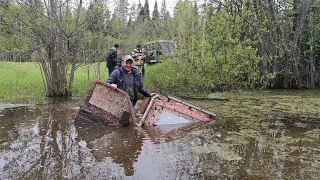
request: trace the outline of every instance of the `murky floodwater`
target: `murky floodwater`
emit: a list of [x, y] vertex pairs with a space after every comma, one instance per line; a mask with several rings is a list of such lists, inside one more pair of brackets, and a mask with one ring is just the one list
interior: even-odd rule
[[107, 127], [92, 125], [87, 126], [74, 125], [74, 118], [83, 99], [72, 99], [61, 101], [53, 101], [43, 105], [0, 105], [0, 179], [148, 179], [292, 179], [318, 179], [320, 175], [320, 97], [319, 93], [305, 94], [295, 93], [289, 94], [248, 94], [243, 96], [232, 94], [221, 100], [215, 98], [208, 100], [190, 100], [191, 103], [210, 109], [218, 114], [218, 123], [210, 123], [188, 132], [182, 132], [169, 135], [165, 133], [175, 127], [169, 126], [144, 128], [128, 127]]

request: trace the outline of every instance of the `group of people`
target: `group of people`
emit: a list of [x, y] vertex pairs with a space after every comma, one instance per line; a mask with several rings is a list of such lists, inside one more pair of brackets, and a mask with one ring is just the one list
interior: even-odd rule
[[[141, 76], [144, 74], [144, 58], [145, 58], [143, 50], [140, 44], [136, 45], [136, 48], [133, 50], [131, 55], [126, 55], [121, 58], [120, 57], [121, 52], [120, 51], [120, 47], [117, 43], [111, 49], [107, 58], [107, 66], [109, 71], [109, 75], [107, 83], [111, 84], [111, 87], [115, 89], [118, 88], [124, 91], [130, 96], [131, 102], [134, 107], [138, 99], [138, 92], [139, 92], [146, 97], [151, 97], [157, 94], [153, 93], [144, 88]], [[118, 63], [120, 58], [122, 64]]]
[[[119, 44], [115, 44], [114, 47], [111, 48], [110, 51], [106, 57], [107, 66], [109, 74], [110, 75], [114, 69], [115, 69], [121, 66], [121, 60], [122, 60], [120, 48]], [[144, 49], [142, 48], [141, 44], [137, 44], [135, 50], [134, 48], [131, 54], [134, 60], [133, 67], [137, 69], [142, 76], [144, 75], [145, 71], [144, 65], [145, 61]]]

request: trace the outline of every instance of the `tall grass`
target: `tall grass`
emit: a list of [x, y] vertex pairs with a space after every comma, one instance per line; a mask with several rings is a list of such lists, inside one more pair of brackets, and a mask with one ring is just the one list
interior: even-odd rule
[[[43, 101], [45, 98], [45, 90], [42, 78], [41, 77], [41, 71], [38, 63], [30, 62], [23, 63], [11, 62], [0, 62], [0, 102], [34, 102], [38, 103]], [[90, 65], [85, 65], [78, 68], [75, 73], [73, 92], [73, 94], [85, 95], [87, 93], [88, 87], [90, 87], [93, 81], [98, 78], [98, 64], [88, 64]], [[100, 79], [105, 81], [108, 76], [108, 72], [105, 66], [105, 62], [100, 65]]]
[[[108, 70], [105, 63], [101, 63], [100, 66], [96, 63], [92, 64], [89, 64], [82, 66], [75, 71], [74, 85], [73, 89], [73, 93], [74, 95], [78, 94], [83, 95], [87, 93], [88, 89], [92, 84], [94, 80], [99, 79], [105, 81], [106, 81], [109, 75], [108, 72]], [[100, 76], [98, 70], [100, 67]]]
[[15, 102], [20, 102], [33, 101], [36, 99], [41, 99], [45, 94], [43, 85], [41, 77], [40, 67], [35, 63], [27, 63], [5, 62], [0, 62], [0, 101], [2, 102], [6, 101]]

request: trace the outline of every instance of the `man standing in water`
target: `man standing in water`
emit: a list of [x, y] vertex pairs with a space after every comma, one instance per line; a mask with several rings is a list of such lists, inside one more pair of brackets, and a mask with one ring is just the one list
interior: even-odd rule
[[109, 76], [107, 83], [110, 83], [111, 85], [114, 89], [118, 88], [126, 92], [130, 97], [133, 107], [134, 107], [138, 99], [138, 92], [139, 92], [146, 97], [150, 97], [156, 95], [156, 93], [151, 93], [147, 90], [144, 88], [143, 83], [141, 79], [141, 77], [137, 69], [133, 68], [133, 63], [134, 59], [131, 55], [128, 55], [124, 56], [121, 62], [121, 67], [120, 67], [112, 72]]

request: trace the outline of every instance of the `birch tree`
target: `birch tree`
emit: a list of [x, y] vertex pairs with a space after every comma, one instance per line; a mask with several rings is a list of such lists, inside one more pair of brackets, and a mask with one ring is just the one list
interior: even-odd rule
[[11, 14], [15, 21], [23, 24], [23, 27], [19, 30], [31, 38], [30, 49], [35, 57], [35, 59], [40, 65], [43, 75], [43, 81], [45, 85], [45, 91], [47, 96], [68, 96], [72, 94], [74, 74], [78, 57], [78, 48], [88, 24], [85, 17], [85, 13], [82, 0], [76, 2], [72, 1], [44, 0], [46, 1], [34, 0], [25, 1], [23, 0], [18, 0], [11, 3], [16, 3], [21, 9], [21, 11], [14, 11], [8, 7], [7, 9]]

